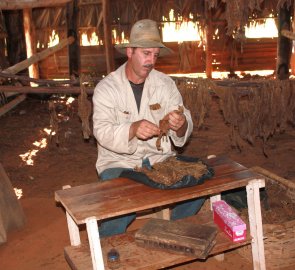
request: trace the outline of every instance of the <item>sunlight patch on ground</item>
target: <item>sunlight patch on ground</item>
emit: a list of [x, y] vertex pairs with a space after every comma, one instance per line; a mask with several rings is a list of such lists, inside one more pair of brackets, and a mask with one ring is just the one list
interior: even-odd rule
[[14, 188], [15, 196], [16, 194], [17, 199], [19, 199], [23, 196], [23, 192], [22, 189]]
[[27, 152], [19, 155], [21, 158], [24, 163], [29, 166], [33, 166], [34, 165], [34, 161], [33, 158], [36, 157], [39, 150], [43, 148], [46, 148], [47, 144], [47, 140], [46, 138], [42, 138], [40, 141], [36, 141], [32, 144], [36, 147], [40, 149], [32, 149]]
[[32, 144], [40, 148], [45, 148], [47, 145], [47, 140], [48, 139], [44, 138], [42, 139], [40, 140], [42, 141], [36, 141]]

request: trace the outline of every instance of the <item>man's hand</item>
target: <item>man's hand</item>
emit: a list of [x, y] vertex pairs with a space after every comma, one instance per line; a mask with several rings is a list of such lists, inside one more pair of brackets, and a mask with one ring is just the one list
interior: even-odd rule
[[185, 115], [182, 113], [177, 112], [179, 111], [173, 111], [168, 114], [168, 120], [170, 128], [171, 129], [176, 132], [176, 133], [178, 137], [182, 137], [184, 136], [187, 129], [187, 123], [188, 125]]
[[131, 124], [129, 132], [129, 140], [133, 139], [135, 136], [139, 139], [146, 140], [155, 136], [159, 135], [160, 131], [159, 127], [153, 123], [147, 120], [143, 119], [143, 120], [138, 121]]

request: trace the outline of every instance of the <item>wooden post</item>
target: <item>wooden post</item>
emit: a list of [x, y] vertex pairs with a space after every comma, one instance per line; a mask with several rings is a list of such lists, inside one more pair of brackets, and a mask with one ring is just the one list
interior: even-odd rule
[[[293, 75], [295, 75], [295, 41], [295, 37], [293, 41], [292, 39], [292, 44], [291, 57], [290, 61], [291, 73]], [[293, 34], [295, 31], [295, 22], [294, 18], [295, 14], [295, 5], [293, 5], [293, 12], [292, 29]]]
[[6, 58], [5, 54], [6, 46], [5, 42], [5, 38], [7, 38], [7, 35], [5, 34], [1, 34], [0, 32], [0, 67], [3, 69], [7, 68], [9, 65], [9, 64]]
[[206, 32], [206, 74], [207, 78], [212, 78], [212, 52], [211, 47], [213, 33], [212, 24], [212, 12], [208, 5], [207, 1], [205, 4], [206, 14], [206, 21], [207, 21], [205, 30]]
[[[32, 18], [32, 9], [25, 9], [24, 8], [23, 13], [24, 32], [25, 36], [26, 44], [27, 58], [29, 58], [34, 54], [36, 53], [36, 45], [34, 31], [33, 27], [34, 29]], [[38, 79], [39, 77], [39, 70], [38, 65], [39, 64], [35, 63], [28, 67], [29, 72], [29, 76], [32, 78]], [[35, 85], [31, 82], [31, 86]]]
[[290, 58], [291, 54], [291, 41], [286, 37], [281, 34], [282, 29], [283, 30], [290, 30], [291, 26], [291, 21], [290, 19], [291, 15], [291, 11], [287, 8], [285, 3], [284, 6], [280, 7], [278, 15], [278, 39], [277, 60], [277, 65], [276, 70], [277, 78], [281, 80], [288, 79], [289, 77]]
[[114, 59], [113, 52], [112, 37], [111, 33], [112, 29], [111, 30], [110, 10], [110, 6], [109, 4], [110, 0], [102, 0], [103, 21], [104, 35], [104, 39], [105, 51], [107, 70], [107, 74], [108, 74], [114, 70]]
[[21, 46], [24, 44], [23, 29], [23, 25], [21, 21], [21, 11], [17, 10], [12, 10], [14, 11], [9, 11], [5, 12], [5, 18], [8, 37], [7, 38], [7, 50], [9, 65], [12, 65], [21, 61], [25, 59], [26, 57], [26, 52], [23, 50], [24, 46]]
[[69, 47], [68, 53], [69, 59], [69, 73], [70, 77], [72, 76], [79, 77], [80, 73], [80, 48], [79, 44], [80, 40], [78, 36], [78, 29], [77, 25], [78, 13], [78, 5], [77, 0], [73, 0], [73, 1], [67, 4], [67, 17], [68, 37], [72, 35], [75, 39], [75, 43], [74, 41]]

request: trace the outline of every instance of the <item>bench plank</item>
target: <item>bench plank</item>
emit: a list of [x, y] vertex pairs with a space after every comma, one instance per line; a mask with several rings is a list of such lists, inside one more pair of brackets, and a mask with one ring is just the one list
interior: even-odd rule
[[62, 203], [77, 224], [81, 224], [85, 223], [86, 219], [91, 216], [99, 220], [105, 219], [130, 213], [167, 205], [187, 200], [212, 194], [217, 194], [221, 192], [245, 186], [250, 179], [260, 178], [257, 174], [248, 170], [244, 170], [224, 175], [208, 180], [204, 184], [188, 188], [169, 190], [158, 190], [133, 181], [129, 179], [121, 178], [114, 179], [110, 181], [96, 183], [70, 188], [72, 189], [56, 191], [56, 200]]

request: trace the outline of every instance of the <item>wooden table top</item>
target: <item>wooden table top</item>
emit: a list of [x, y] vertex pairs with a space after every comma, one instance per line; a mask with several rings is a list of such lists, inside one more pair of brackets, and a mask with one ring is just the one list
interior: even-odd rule
[[233, 161], [225, 157], [218, 157], [208, 160], [204, 160], [208, 165], [214, 167], [215, 175], [212, 179], [206, 180], [204, 184], [198, 185], [193, 187], [170, 190], [163, 190], [152, 188], [142, 184], [126, 178], [117, 178], [110, 181], [98, 182], [83, 185], [61, 190], [55, 192], [55, 200], [61, 203], [77, 224], [84, 224], [87, 218], [94, 217], [98, 220], [101, 220], [130, 213], [167, 205], [203, 196], [218, 194], [224, 191], [246, 186], [250, 180], [257, 179], [263, 179], [260, 175]]

